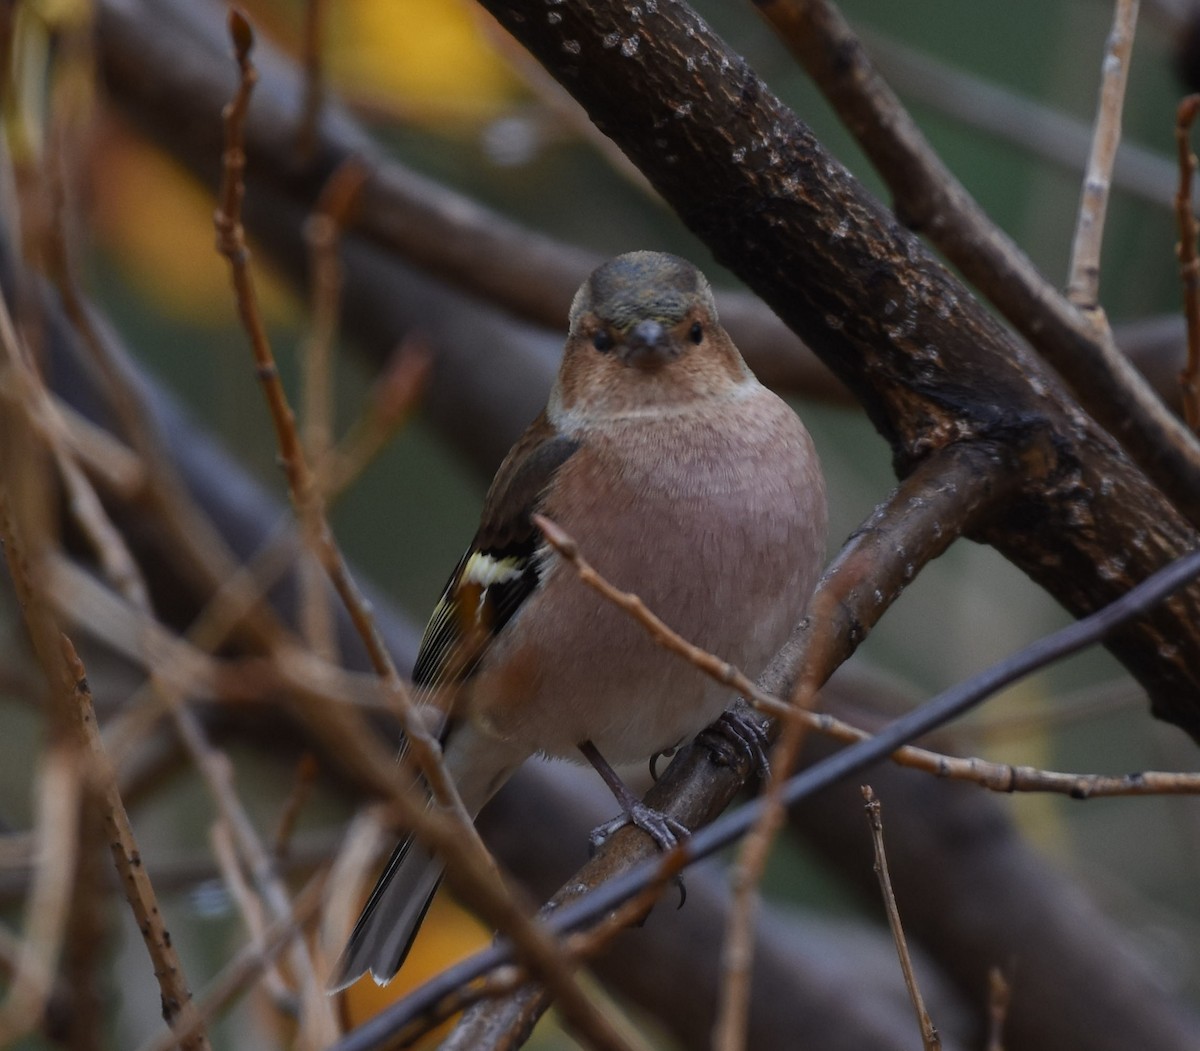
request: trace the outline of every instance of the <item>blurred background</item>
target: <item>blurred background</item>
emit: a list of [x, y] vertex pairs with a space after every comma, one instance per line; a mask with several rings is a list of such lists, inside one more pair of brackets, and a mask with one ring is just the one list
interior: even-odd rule
[[[346, 0], [324, 5], [321, 57], [328, 87], [389, 156], [535, 230], [605, 255], [641, 248], [669, 249], [695, 261], [718, 287], [737, 287], [551, 81], [468, 0]], [[11, 72], [21, 91], [4, 110], [10, 154], [43, 151], [50, 83], [75, 106], [78, 127], [71, 179], [83, 285], [137, 357], [264, 487], [286, 500], [272, 435], [230, 289], [227, 264], [213, 249], [213, 189], [147, 137], [96, 81], [94, 53], [61, 46], [66, 30], [85, 35], [94, 11], [84, 0], [16, 4]], [[1012, 0], [1005, 4], [964, 4], [959, 0], [846, 1], [841, 7], [949, 167], [1054, 284], [1064, 282], [1111, 5], [1097, 0]], [[1057, 796], [1012, 796], [999, 801], [1039, 851], [1085, 886], [1169, 987], [1200, 1007], [1200, 803], [1182, 798], [1073, 801]], [[1122, 161], [1108, 215], [1101, 293], [1103, 306], [1125, 344], [1168, 377], [1181, 365], [1180, 285], [1175, 257], [1173, 124], [1189, 57], [1187, 4], [1143, 3], [1125, 111]], [[417, 623], [422, 623], [473, 530], [490, 471], [453, 448], [418, 409], [332, 509], [337, 539], [365, 579]], [[1093, 651], [1008, 690], [957, 729], [956, 749], [997, 761], [1084, 772], [1197, 768], [1195, 747], [1180, 731], [1150, 720], [1143, 695], [1108, 655]], [[1067, 621], [1053, 602], [991, 550], [962, 541], [919, 576], [854, 659], [917, 700], [931, 695]], [[197, 777], [184, 771], [146, 796], [133, 813], [151, 873], [157, 862], [184, 874], [163, 889], [169, 924], [189, 972], [199, 983], [215, 972], [245, 938], [237, 912], [218, 877], [187, 878], [186, 869], [206, 840], [212, 805]], [[830, 481], [832, 553], [894, 484], [887, 449], [854, 405], [786, 392], [814, 435]], [[824, 145], [878, 195], [886, 192], [836, 118], [748, 2], [696, 0], [694, 6], [812, 128]], [[9, 829], [29, 828], [31, 772], [40, 732], [11, 593], [0, 588], [5, 668], [0, 679], [0, 819]], [[107, 1044], [138, 1048], [161, 1026], [143, 949], [130, 919], [112, 932], [114, 1001]], [[255, 259], [263, 312], [287, 383], [296, 390], [299, 349], [312, 331], [310, 304], [285, 269], [262, 250]], [[781, 849], [768, 886], [775, 898], [822, 915], [855, 913], [872, 926], [883, 916], [848, 896], [800, 843]], [[248, 746], [232, 750], [242, 795], [265, 830], [274, 826], [291, 788], [294, 757]], [[487, 939], [485, 932], [447, 902], [439, 903], [395, 992]], [[249, 996], [214, 1029], [214, 1046], [249, 1049], [289, 1046], [274, 1012]], [[331, 851], [352, 808], [344, 792], [321, 785], [302, 810], [297, 841], [316, 859]], [[299, 0], [252, 0], [244, 8], [264, 40], [301, 57], [307, 6]], [[375, 370], [358, 355], [337, 355], [335, 431], [346, 433], [372, 395]], [[11, 872], [4, 890], [5, 919], [18, 921], [21, 881]], [[530, 1046], [575, 1046], [550, 1022]]]

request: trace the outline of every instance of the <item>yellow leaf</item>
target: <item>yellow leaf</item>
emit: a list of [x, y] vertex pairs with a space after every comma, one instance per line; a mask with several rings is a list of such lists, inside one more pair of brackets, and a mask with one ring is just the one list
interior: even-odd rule
[[[196, 325], [230, 324], [237, 316], [227, 261], [215, 249], [212, 198], [180, 167], [144, 141], [110, 129], [95, 156], [92, 174], [92, 195], [96, 231], [104, 247], [110, 251], [130, 280], [167, 313], [179, 316]], [[293, 313], [292, 301], [280, 281], [271, 277], [256, 256], [256, 277], [260, 308], [265, 319], [272, 322]]]
[[349, 92], [392, 97], [417, 116], [480, 119], [490, 117], [510, 102], [519, 84], [486, 40], [473, 4], [458, 0], [355, 0], [330, 6], [325, 55], [336, 86]]

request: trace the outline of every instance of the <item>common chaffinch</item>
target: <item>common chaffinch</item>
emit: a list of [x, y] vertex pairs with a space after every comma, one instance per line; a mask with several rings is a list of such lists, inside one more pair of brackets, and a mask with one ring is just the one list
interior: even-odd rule
[[[634, 251], [603, 264], [586, 280], [574, 299], [564, 357], [546, 408], [509, 452], [488, 491], [477, 534], [451, 576], [426, 628], [412, 678], [424, 695], [452, 695], [441, 735], [444, 757], [467, 810], [474, 815], [521, 764], [534, 753], [566, 758], [585, 754], [610, 780], [612, 768], [670, 750], [714, 721], [730, 699], [728, 690], [655, 644], [641, 626], [578, 581], [575, 571], [549, 547], [530, 519], [537, 512], [562, 525], [602, 576], [639, 596], [678, 633], [753, 675], [762, 670], [803, 614], [823, 560], [826, 525], [825, 484], [810, 437], [793, 411], [755, 378], [719, 321], [708, 281], [693, 265], [673, 255]], [[440, 862], [410, 836], [390, 858], [347, 944], [334, 979], [340, 988], [368, 971], [382, 985], [400, 968], [442, 875]], [[633, 807], [633, 818], [663, 840], [672, 830]]]

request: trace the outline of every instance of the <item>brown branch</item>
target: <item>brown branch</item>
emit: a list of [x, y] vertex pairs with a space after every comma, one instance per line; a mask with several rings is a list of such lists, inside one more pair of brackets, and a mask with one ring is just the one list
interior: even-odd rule
[[1183, 393], [1184, 418], [1193, 431], [1200, 431], [1200, 260], [1197, 256], [1197, 226], [1192, 206], [1192, 185], [1196, 168], [1196, 158], [1190, 143], [1191, 127], [1200, 108], [1200, 95], [1190, 95], [1178, 105], [1175, 130], [1179, 161], [1179, 182], [1175, 200], [1179, 240], [1177, 251], [1180, 267], [1186, 324], [1187, 362], [1179, 378]]
[[1107, 324], [1099, 310], [1099, 294], [1101, 246], [1113, 167], [1120, 139], [1123, 106], [1139, 5], [1138, 0], [1116, 0], [1113, 23], [1106, 46], [1102, 70], [1099, 108], [1083, 186], [1069, 270], [1067, 298], [1090, 318], [1097, 328], [1106, 329]]
[[346, 490], [412, 415], [423, 398], [432, 373], [433, 355], [423, 339], [415, 337], [404, 340], [382, 369], [373, 386], [362, 414], [353, 423], [336, 448], [332, 450], [320, 473], [321, 488], [332, 501]]
[[297, 821], [310, 799], [320, 771], [319, 765], [315, 757], [310, 753], [305, 753], [297, 764], [292, 789], [286, 799], [272, 838], [272, 853], [279, 862], [286, 861], [291, 851]]
[[884, 847], [881, 805], [870, 786], [865, 784], [861, 789], [865, 803], [865, 810], [870, 828], [875, 858], [874, 868], [878, 878], [888, 920], [898, 955], [906, 987], [918, 1020], [925, 1051], [940, 1051], [941, 1039], [925, 1005], [913, 967], [888, 869], [886, 851]]
[[299, 162], [305, 163], [311, 160], [316, 149], [319, 123], [324, 99], [324, 73], [322, 59], [322, 46], [327, 13], [325, 0], [306, 0], [302, 44], [302, 61], [305, 77], [302, 115], [297, 135], [296, 152]]
[[930, 147], [914, 121], [871, 64], [864, 48], [829, 0], [758, 0], [758, 5], [839, 114], [893, 194], [897, 215], [911, 228], [927, 236], [999, 310], [1071, 386], [1085, 408], [1119, 441], [1193, 523], [1200, 521], [1200, 442], [1170, 413], [1120, 353], [1106, 330], [1096, 328], [1046, 280], [1022, 251], [985, 213]]

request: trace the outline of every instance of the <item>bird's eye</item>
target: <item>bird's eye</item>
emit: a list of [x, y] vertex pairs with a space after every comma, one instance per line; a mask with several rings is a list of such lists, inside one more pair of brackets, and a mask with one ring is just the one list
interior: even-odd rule
[[703, 327], [698, 320], [691, 327], [689, 331], [689, 337], [694, 344], [700, 344], [703, 339]]
[[606, 330], [600, 329], [593, 335], [593, 345], [597, 351], [603, 353], [608, 351], [612, 348], [613, 344], [612, 338]]

